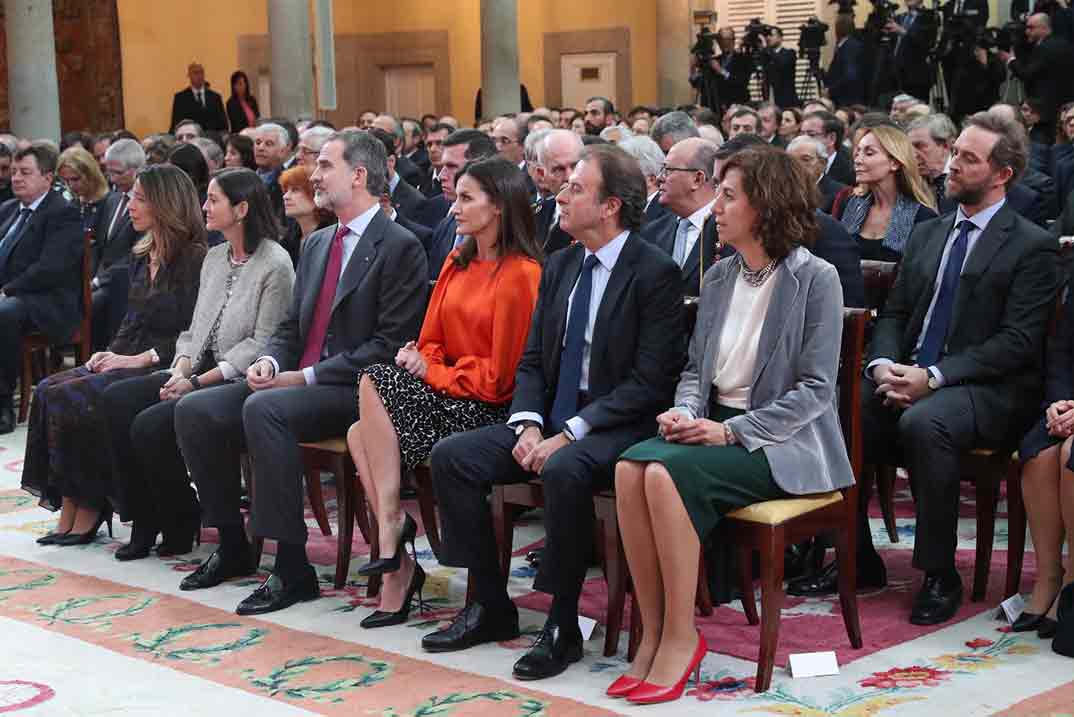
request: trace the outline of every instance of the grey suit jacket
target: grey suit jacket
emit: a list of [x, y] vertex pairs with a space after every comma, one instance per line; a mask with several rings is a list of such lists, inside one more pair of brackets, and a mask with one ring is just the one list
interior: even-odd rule
[[[355, 387], [361, 370], [372, 364], [391, 362], [404, 342], [418, 337], [427, 300], [428, 272], [425, 251], [415, 236], [378, 210], [345, 266], [335, 294], [325, 345], [326, 356], [312, 367], [318, 383]], [[297, 370], [311, 324], [328, 260], [330, 246], [338, 224], [311, 233], [303, 243], [297, 270], [293, 301], [287, 315], [269, 341], [264, 354], [277, 360], [280, 371]]]
[[[843, 320], [842, 290], [836, 268], [802, 248], [793, 250], [770, 280], [777, 282], [761, 333], [748, 411], [725, 422], [745, 448], [750, 451], [763, 449], [776, 483], [790, 494], [823, 493], [855, 483], [836, 411], [835, 397]], [[719, 261], [706, 272], [695, 330], [690, 345], [688, 365], [680, 377], [674, 405], [698, 418], [707, 416], [719, 339], [739, 274], [739, 263], [734, 257]]]

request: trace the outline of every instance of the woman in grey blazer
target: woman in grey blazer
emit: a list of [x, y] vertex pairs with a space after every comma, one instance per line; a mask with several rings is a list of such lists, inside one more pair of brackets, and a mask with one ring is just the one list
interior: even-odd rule
[[130, 543], [116, 551], [117, 560], [146, 558], [161, 531], [164, 537], [158, 552], [162, 556], [189, 552], [200, 527], [200, 512], [174, 432], [175, 404], [187, 393], [206, 386], [243, 378], [249, 365], [258, 358], [292, 301], [294, 272], [288, 252], [277, 242], [280, 234], [264, 184], [253, 171], [244, 168], [224, 169], [211, 181], [204, 207], [208, 229], [221, 231], [226, 240], [209, 251], [202, 266], [199, 290], [191, 326], [178, 337], [172, 369], [114, 384], [103, 396], [112, 436], [114, 493], [122, 518], [134, 520]]
[[834, 404], [842, 325], [842, 291], [836, 269], [806, 250], [816, 233], [812, 184], [790, 155], [767, 146], [735, 153], [723, 166], [714, 211], [721, 240], [737, 249], [737, 255], [719, 261], [706, 273], [687, 366], [678, 383], [674, 407], [658, 417], [658, 436], [625, 451], [616, 469], [617, 511], [645, 632], [632, 668], [607, 690], [638, 704], [667, 701], [680, 697], [688, 675], [698, 669], [708, 647], [694, 626], [694, 599], [700, 548], [725, 513], [756, 502], [833, 490], [854, 483]]

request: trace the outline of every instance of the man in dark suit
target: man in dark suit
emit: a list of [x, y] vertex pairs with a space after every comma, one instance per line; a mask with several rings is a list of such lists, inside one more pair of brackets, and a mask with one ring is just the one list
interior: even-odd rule
[[253, 535], [278, 541], [275, 568], [261, 586], [238, 605], [238, 614], [263, 614], [319, 597], [317, 577], [304, 552], [307, 533], [303, 515], [302, 453], [298, 443], [342, 436], [357, 418], [355, 390], [362, 369], [372, 364], [392, 361], [400, 347], [418, 334], [426, 301], [427, 273], [423, 248], [412, 234], [388, 219], [380, 209], [378, 198], [386, 192], [387, 156], [381, 143], [366, 132], [339, 132], [324, 144], [312, 179], [318, 205], [335, 213], [340, 224], [314, 232], [304, 242], [290, 311], [269, 340], [263, 355], [248, 369], [246, 381], [191, 393], [177, 410], [176, 427], [182, 443], [204, 449], [187, 455], [188, 465], [198, 487], [204, 524], [220, 529], [221, 547], [180, 585], [183, 590], [209, 588], [229, 578], [254, 572], [239, 509], [239, 453], [249, 453], [257, 485], [252, 497]]
[[537, 238], [546, 256], [569, 245], [572, 240], [570, 234], [561, 227], [559, 221], [560, 205], [555, 198], [565, 186], [571, 171], [579, 159], [583, 146], [578, 136], [569, 130], [551, 130], [538, 147], [539, 177], [540, 183], [548, 196], [538, 207], [536, 216]]
[[914, 151], [915, 161], [920, 175], [929, 183], [937, 198], [939, 213], [942, 215], [957, 208], [958, 202], [946, 196], [947, 167], [951, 157], [951, 151], [958, 133], [954, 123], [944, 114], [934, 114], [919, 118], [910, 123], [907, 132]]
[[823, 175], [843, 185], [855, 185], [855, 175], [852, 161], [848, 152], [843, 146], [845, 128], [841, 120], [831, 112], [823, 111], [817, 111], [804, 116], [801, 126], [801, 134], [819, 139], [825, 143], [828, 153], [827, 164]]
[[184, 119], [193, 120], [205, 130], [209, 131], [226, 132], [228, 128], [227, 114], [220, 94], [210, 89], [205, 80], [204, 67], [199, 63], [191, 63], [188, 67], [188, 75], [190, 86], [174, 95], [169, 132], [174, 133], [177, 126]]
[[527, 165], [524, 155], [524, 144], [528, 134], [527, 123], [519, 121], [515, 118], [504, 117], [497, 120], [493, 126], [492, 139], [496, 145], [498, 154], [518, 166], [521, 171], [525, 173], [525, 178], [529, 195], [534, 197], [537, 193], [537, 188], [527, 169]]
[[787, 144], [778, 132], [780, 123], [781, 111], [779, 106], [772, 102], [765, 102], [756, 110], [760, 121], [760, 125], [758, 133], [761, 138], [770, 145], [780, 148], [786, 148]]
[[442, 189], [439, 177], [439, 173], [442, 161], [443, 143], [447, 136], [456, 130], [450, 125], [437, 123], [425, 134], [425, 148], [428, 154], [430, 166], [430, 171], [426, 181], [418, 188], [427, 197], [433, 197], [442, 193]]
[[712, 142], [699, 138], [689, 138], [676, 143], [667, 155], [659, 201], [670, 212], [664, 217], [643, 227], [642, 236], [659, 247], [676, 261], [682, 272], [681, 294], [688, 296], [699, 296], [702, 275], [718, 258], [718, 240], [715, 223], [710, 211], [716, 199], [716, 189], [711, 179], [717, 148]]
[[[1025, 132], [1018, 123], [985, 112], [971, 116], [956, 142], [947, 182], [948, 196], [960, 203], [956, 212], [918, 225], [907, 243], [899, 273], [875, 328], [864, 380], [863, 429], [866, 462], [907, 466], [917, 500], [914, 566], [926, 573], [909, 618], [913, 624], [932, 625], [950, 620], [962, 601], [962, 583], [955, 568], [961, 456], [978, 445], [1009, 451], [1039, 414], [1042, 383], [1043, 340], [1058, 288], [1056, 239], [1016, 214], [1005, 201], [1006, 190], [1027, 163]], [[858, 586], [878, 586], [886, 583], [886, 570], [872, 545], [866, 512], [869, 496], [863, 492], [859, 509]], [[834, 569], [790, 585], [795, 594], [818, 594], [833, 587]]]
[[516, 679], [533, 680], [555, 676], [582, 657], [582, 638], [578, 623], [578, 602], [587, 567], [594, 522], [592, 493], [611, 485], [615, 463], [622, 450], [655, 433], [655, 416], [669, 404], [684, 358], [684, 320], [679, 271], [669, 257], [637, 234], [644, 203], [645, 182], [634, 160], [614, 145], [587, 146], [568, 180], [572, 191], [560, 193], [563, 223], [579, 243], [547, 259], [527, 344], [516, 375], [516, 388], [508, 422], [449, 437], [435, 447], [430, 461], [443, 524], [442, 564], [469, 568], [474, 602], [459, 612], [449, 627], [425, 636], [421, 644], [430, 653], [459, 650], [490, 641], [516, 638], [519, 632], [517, 611], [506, 591], [506, 577], [500, 568], [487, 498], [492, 485], [542, 479], [546, 544], [534, 588], [554, 596], [548, 620], [530, 650], [513, 665]]
[[717, 43], [721, 53], [710, 61], [710, 66], [716, 73], [717, 92], [721, 111], [733, 104], [743, 104], [749, 101], [749, 79], [753, 69], [750, 57], [741, 47], [736, 48], [736, 37], [734, 29], [730, 27], [724, 27], [717, 32]]
[[279, 184], [279, 180], [284, 164], [293, 152], [288, 131], [282, 126], [274, 122], [266, 121], [254, 128], [254, 157], [258, 175], [266, 186], [274, 212], [281, 221], [285, 218], [283, 206], [283, 191]]
[[404, 132], [402, 123], [392, 114], [380, 114], [373, 122], [373, 127], [378, 128], [390, 133], [395, 137], [396, 159], [395, 169], [411, 186], [419, 187], [424, 180], [424, 176], [420, 169], [413, 162], [403, 155], [402, 150], [404, 143]]
[[[452, 132], [443, 142], [440, 174], [443, 190], [440, 200], [449, 207], [456, 201], [455, 180], [458, 173], [468, 161], [495, 155], [495, 146], [489, 136], [475, 129], [463, 129]], [[447, 213], [434, 228], [428, 249], [428, 271], [430, 280], [436, 280], [448, 256], [463, 237], [457, 236], [455, 216]]]
[[1015, 56], [1003, 50], [996, 51], [997, 57], [1006, 64], [1013, 74], [1024, 82], [1026, 96], [1037, 98], [1041, 106], [1040, 130], [1043, 135], [1055, 137], [1059, 109], [1074, 96], [1074, 86], [1068, 74], [1060, 69], [1074, 67], [1074, 47], [1066, 40], [1053, 33], [1052, 22], [1047, 14], [1038, 13], [1030, 16], [1026, 22], [1026, 37], [1033, 47], [1029, 56]]
[[15, 197], [11, 188], [11, 183], [12, 167], [14, 150], [5, 143], [0, 141], [0, 205]]
[[[800, 103], [797, 93], [795, 81], [796, 77], [797, 55], [795, 51], [782, 45], [783, 39], [783, 31], [776, 27], [768, 37], [762, 35], [765, 44], [769, 62], [766, 74], [770, 92], [769, 98], [777, 107], [798, 107]], [[776, 128], [778, 129], [778, 110]]]
[[68, 342], [78, 325], [81, 276], [80, 269], [83, 243], [79, 210], [67, 203], [60, 193], [52, 190], [57, 160], [57, 154], [45, 143], [34, 143], [14, 154], [12, 188], [15, 198], [0, 206], [0, 434], [13, 432], [15, 425], [13, 394], [20, 367], [23, 336], [32, 331], [39, 331], [56, 343]]
[[404, 132], [404, 141], [401, 155], [411, 162], [421, 171], [423, 179], [431, 173], [431, 167], [428, 153], [423, 143], [423, 133], [420, 122], [413, 119], [403, 119], [402, 124]]
[[415, 221], [426, 199], [420, 192], [403, 179], [395, 169], [397, 159], [394, 138], [391, 134], [378, 128], [373, 128], [370, 132], [383, 144], [387, 153], [388, 181], [388, 188], [392, 206], [397, 212], [408, 220]]
[[145, 163], [145, 153], [137, 140], [121, 139], [109, 146], [104, 158], [105, 170], [115, 190], [106, 200], [98, 215], [98, 223], [93, 238], [94, 270], [92, 285], [92, 342], [95, 350], [103, 350], [110, 342], [126, 311], [128, 284], [128, 265], [131, 249], [141, 234], [132, 225], [128, 209], [136, 176]]
[[929, 53], [935, 43], [938, 27], [936, 13], [922, 9], [924, 0], [906, 0], [907, 11], [894, 16], [884, 29], [894, 37], [894, 46], [892, 50], [893, 64], [898, 87], [902, 91], [927, 102], [933, 81], [933, 77], [928, 60]]
[[836, 106], [847, 106], [855, 104], [864, 104], [866, 91], [866, 78], [864, 70], [865, 48], [861, 41], [852, 36], [854, 29], [854, 22], [851, 16], [840, 14], [835, 23], [836, 45], [832, 60], [825, 78], [827, 93]]
[[646, 182], [646, 201], [644, 210], [642, 230], [655, 221], [667, 215], [669, 211], [660, 201], [660, 189], [665, 161], [665, 154], [654, 140], [645, 135], [635, 135], [621, 140], [617, 145], [637, 160]]

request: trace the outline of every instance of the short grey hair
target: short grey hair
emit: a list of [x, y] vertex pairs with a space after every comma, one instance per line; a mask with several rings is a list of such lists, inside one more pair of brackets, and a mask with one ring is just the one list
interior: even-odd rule
[[541, 142], [537, 146], [538, 163], [543, 166], [545, 157], [550, 141], [555, 138], [562, 138], [569, 142], [575, 143], [580, 154], [584, 146], [580, 137], [571, 130], [561, 129], [551, 129]]
[[300, 141], [307, 141], [310, 145], [310, 149], [319, 151], [332, 135], [335, 134], [335, 130], [321, 125], [309, 128], [300, 134]]
[[257, 126], [257, 132], [271, 131], [276, 133], [281, 146], [290, 146], [290, 136], [287, 130], [280, 125], [272, 122], [267, 122]]
[[826, 143], [818, 138], [807, 135], [799, 135], [792, 140], [787, 147], [787, 152], [801, 145], [809, 145], [815, 152], [819, 159], [826, 161], [829, 155]]
[[176, 125], [175, 130], [176, 134], [178, 134], [179, 129], [185, 126], [189, 126], [193, 127], [198, 137], [204, 137], [204, 131], [201, 125], [195, 121], [190, 119], [186, 119], [181, 121]]
[[206, 137], [197, 137], [192, 142], [204, 155], [207, 162], [222, 166], [224, 161], [224, 152], [218, 143], [213, 140]]
[[105, 156], [105, 161], [119, 161], [126, 169], [140, 169], [146, 164], [146, 154], [141, 144], [134, 139], [124, 138], [112, 143], [106, 151]]
[[908, 102], [915, 103], [919, 103], [919, 100], [913, 96], [905, 93], [903, 93], [895, 96], [892, 100], [892, 105]]
[[704, 173], [706, 179], [710, 179], [713, 175], [713, 170], [719, 146], [708, 140], [700, 140], [697, 144], [695, 149], [687, 163], [691, 169], [695, 169]]
[[617, 145], [637, 160], [645, 177], [659, 177], [666, 159], [665, 154], [656, 142], [648, 136], [637, 135], [626, 138]]
[[388, 191], [387, 166], [387, 153], [383, 143], [369, 132], [358, 130], [345, 130], [331, 134], [327, 141], [339, 141], [343, 143], [343, 159], [352, 170], [359, 167], [365, 168], [367, 174], [366, 189], [373, 197], [380, 197]]
[[923, 128], [927, 130], [932, 140], [936, 143], [951, 146], [957, 137], [958, 131], [953, 121], [945, 114], [937, 113], [915, 119], [908, 125], [907, 132]]
[[617, 132], [620, 138], [620, 142], [627, 138], [634, 136], [633, 131], [622, 125], [613, 125], [605, 127], [600, 133], [599, 135], [602, 139], [616, 144], [615, 135]]
[[551, 128], [545, 128], [528, 133], [524, 142], [524, 157], [527, 163], [538, 163], [538, 147], [552, 130]]
[[377, 117], [386, 117], [391, 119], [394, 124], [394, 130], [392, 130], [397, 139], [397, 144], [404, 140], [404, 130], [402, 124], [398, 118], [389, 113], [382, 113]]
[[664, 137], [670, 136], [676, 143], [684, 139], [700, 136], [694, 121], [687, 112], [673, 111], [662, 116], [655, 121], [650, 131], [650, 137], [659, 144]]

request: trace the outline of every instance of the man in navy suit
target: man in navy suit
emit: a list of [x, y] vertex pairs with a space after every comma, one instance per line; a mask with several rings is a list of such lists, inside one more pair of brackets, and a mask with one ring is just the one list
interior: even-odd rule
[[840, 14], [835, 23], [836, 45], [834, 54], [825, 79], [828, 95], [836, 106], [847, 106], [855, 104], [864, 104], [866, 91], [866, 79], [863, 69], [865, 50], [863, 44], [853, 36], [854, 26], [853, 17]]
[[661, 177], [665, 162], [665, 154], [654, 140], [647, 136], [637, 135], [622, 140], [618, 145], [638, 161], [643, 174], [646, 180], [646, 191], [647, 195], [643, 223], [643, 228], [667, 215], [669, 211], [660, 200]]
[[12, 188], [15, 198], [0, 206], [0, 434], [13, 432], [15, 424], [13, 394], [20, 364], [23, 336], [33, 330], [46, 335], [51, 342], [60, 343], [69, 341], [80, 320], [79, 300], [81, 279], [82, 235], [79, 211], [52, 188], [58, 156], [45, 143], [34, 143], [14, 154]]
[[228, 121], [223, 101], [220, 94], [210, 89], [205, 79], [205, 72], [201, 63], [191, 63], [188, 67], [188, 75], [190, 86], [174, 95], [171, 117], [170, 132], [174, 133], [179, 123], [184, 120], [193, 120], [205, 130], [223, 132], [228, 131]]
[[[482, 132], [472, 129], [463, 129], [452, 132], [443, 142], [440, 172], [440, 179], [443, 190], [442, 199], [449, 207], [456, 201], [455, 180], [458, 172], [471, 160], [495, 155], [495, 146], [490, 138]], [[455, 217], [449, 213], [435, 226], [428, 247], [428, 271], [430, 280], [436, 280], [447, 257], [462, 238], [456, 235], [456, 224]]]
[[560, 207], [556, 197], [565, 186], [571, 171], [579, 159], [583, 146], [579, 136], [568, 130], [551, 130], [538, 147], [538, 174], [539, 180], [548, 197], [537, 208], [537, 239], [546, 256], [569, 245], [572, 240], [570, 234], [560, 227], [559, 217]]

